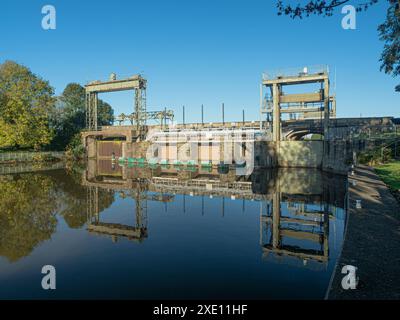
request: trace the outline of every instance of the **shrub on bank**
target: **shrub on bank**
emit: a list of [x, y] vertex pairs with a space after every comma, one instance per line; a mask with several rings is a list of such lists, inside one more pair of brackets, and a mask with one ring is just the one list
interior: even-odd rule
[[76, 134], [68, 145], [66, 149], [66, 158], [69, 160], [81, 160], [84, 158], [85, 154], [85, 147], [83, 146], [80, 134]]
[[389, 148], [378, 148], [376, 149], [370, 150], [363, 152], [358, 155], [358, 163], [373, 166], [380, 164], [386, 163], [392, 160], [393, 159], [392, 154], [392, 150]]

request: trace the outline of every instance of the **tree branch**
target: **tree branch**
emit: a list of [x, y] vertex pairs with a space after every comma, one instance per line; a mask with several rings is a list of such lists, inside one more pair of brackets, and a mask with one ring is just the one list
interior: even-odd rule
[[[332, 16], [335, 8], [343, 5], [350, 2], [350, 0], [311, 0], [306, 4], [298, 4], [295, 6], [288, 4], [284, 4], [282, 0], [278, 0], [277, 3], [278, 15], [287, 15], [294, 19], [297, 17], [301, 19], [305, 16], [308, 17], [313, 14], [317, 15], [328, 16]], [[367, 0], [367, 2], [359, 3], [355, 4], [356, 11], [361, 11], [366, 10], [372, 5], [378, 2], [378, 0]]]

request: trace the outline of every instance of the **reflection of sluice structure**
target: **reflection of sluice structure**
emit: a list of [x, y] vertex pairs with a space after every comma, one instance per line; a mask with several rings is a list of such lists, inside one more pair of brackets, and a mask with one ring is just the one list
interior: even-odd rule
[[124, 225], [113, 223], [105, 223], [98, 221], [91, 221], [88, 225], [87, 230], [94, 233], [104, 235], [110, 235], [115, 242], [118, 237], [126, 237], [131, 240], [132, 239], [141, 241], [143, 238], [147, 237], [147, 228], [139, 225], [135, 227]]
[[87, 186], [87, 229], [89, 232], [101, 235], [107, 235], [112, 237], [113, 241], [117, 241], [118, 237], [125, 237], [131, 240], [141, 241], [147, 237], [147, 201], [157, 201], [168, 202], [172, 200], [174, 196], [166, 195], [154, 195], [146, 194], [140, 186], [138, 183], [139, 188], [128, 192], [121, 190], [119, 196], [123, 198], [128, 197], [132, 197], [135, 201], [135, 223], [133, 226], [116, 223], [102, 222], [100, 218], [99, 205], [99, 186]]
[[303, 260], [304, 264], [309, 260], [313, 260], [326, 263], [329, 257], [329, 220], [334, 218], [330, 213], [329, 205], [318, 202], [314, 202], [306, 196], [297, 195], [294, 199], [289, 195], [280, 192], [276, 192], [271, 201], [267, 202], [265, 209], [261, 211], [260, 220], [260, 243], [265, 255], [272, 254], [279, 256], [289, 256], [298, 258]]
[[[173, 201], [175, 194], [183, 195], [182, 199], [184, 213], [187, 196], [201, 196], [202, 213], [204, 209], [204, 199], [209, 198], [221, 198], [221, 215], [224, 216], [226, 199], [242, 200], [243, 209], [246, 201], [257, 201], [260, 205], [260, 233], [261, 239], [260, 244], [263, 249], [264, 255], [273, 256], [295, 257], [300, 259], [305, 263], [310, 260], [327, 263], [329, 256], [329, 221], [337, 218], [344, 219], [337, 208], [346, 209], [346, 199], [345, 182], [343, 178], [325, 174], [318, 170], [303, 169], [267, 170], [255, 170], [251, 176], [237, 176], [232, 172], [222, 173], [217, 170], [212, 170], [205, 172], [198, 168], [193, 172], [183, 172], [171, 166], [144, 167], [140, 168], [136, 167], [130, 168], [118, 166], [104, 160], [89, 161], [88, 168], [83, 177], [83, 184], [91, 188], [102, 188], [111, 189], [131, 195], [136, 201], [136, 213], [147, 214], [147, 200], [167, 202]], [[141, 214], [136, 221], [141, 221]], [[95, 207], [95, 203], [90, 206]]]

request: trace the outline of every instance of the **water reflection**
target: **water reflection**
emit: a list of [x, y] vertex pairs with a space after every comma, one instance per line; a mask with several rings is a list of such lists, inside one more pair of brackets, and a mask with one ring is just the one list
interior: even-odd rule
[[54, 185], [52, 180], [44, 176], [32, 174], [27, 174], [23, 176], [0, 176], [0, 255], [6, 257], [9, 261], [14, 262], [29, 254], [41, 242], [50, 238], [56, 229], [57, 221], [55, 216], [55, 212], [57, 207], [56, 197], [53, 191]]
[[[250, 176], [236, 176], [233, 170], [212, 168], [188, 168], [168, 166], [121, 166], [108, 160], [93, 160], [82, 170], [61, 170], [0, 176], [0, 257], [0, 294], [0, 298], [50, 297], [48, 293], [37, 289], [35, 270], [53, 261], [68, 277], [60, 279], [57, 291], [52, 297], [67, 298], [211, 298], [323, 298], [343, 237], [346, 203], [346, 182], [344, 178], [307, 169], [257, 170]], [[141, 278], [134, 277], [134, 273], [141, 273]], [[81, 289], [85, 280], [87, 289]], [[120, 272], [110, 274], [115, 268]]]
[[[91, 160], [83, 176], [83, 183], [87, 188], [90, 200], [88, 200], [89, 216], [88, 230], [111, 235], [114, 241], [120, 236], [125, 236], [131, 239], [143, 240], [147, 235], [147, 201], [174, 202], [174, 195], [179, 194], [183, 195], [183, 212], [186, 212], [186, 197], [201, 196], [201, 211], [204, 216], [204, 198], [221, 198], [221, 215], [225, 216], [225, 199], [242, 200], [243, 212], [246, 201], [258, 201], [260, 210], [260, 245], [263, 250], [263, 257], [267, 259], [270, 254], [279, 259], [282, 256], [295, 257], [301, 260], [304, 266], [308, 266], [308, 261], [313, 260], [326, 265], [329, 258], [329, 238], [330, 220], [339, 219], [344, 220], [346, 185], [342, 177], [324, 174], [319, 171], [299, 168], [280, 170], [256, 170], [250, 177], [236, 176], [234, 171], [226, 168], [222, 171], [215, 168], [191, 168], [185, 171], [180, 167], [169, 166], [139, 167], [117, 165], [109, 160]], [[99, 188], [119, 190], [124, 189], [131, 190], [127, 192], [121, 191], [123, 197], [130, 196], [136, 201], [136, 226], [126, 226], [119, 224], [105, 224], [99, 222], [99, 210], [92, 211], [96, 206]]]

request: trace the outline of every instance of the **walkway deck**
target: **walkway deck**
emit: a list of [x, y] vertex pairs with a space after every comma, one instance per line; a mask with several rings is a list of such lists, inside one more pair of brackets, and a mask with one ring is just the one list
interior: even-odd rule
[[[348, 224], [342, 254], [336, 269], [332, 284], [328, 293], [328, 299], [400, 299], [400, 207], [388, 189], [375, 173], [373, 169], [365, 166], [361, 166], [355, 169], [354, 176], [349, 175], [349, 209]], [[356, 289], [342, 290], [341, 281], [344, 276], [341, 272], [343, 265], [352, 265], [358, 267], [357, 276], [360, 280]], [[363, 208], [356, 209], [356, 202], [359, 198]], [[352, 185], [352, 180], [356, 180], [356, 185]]]

